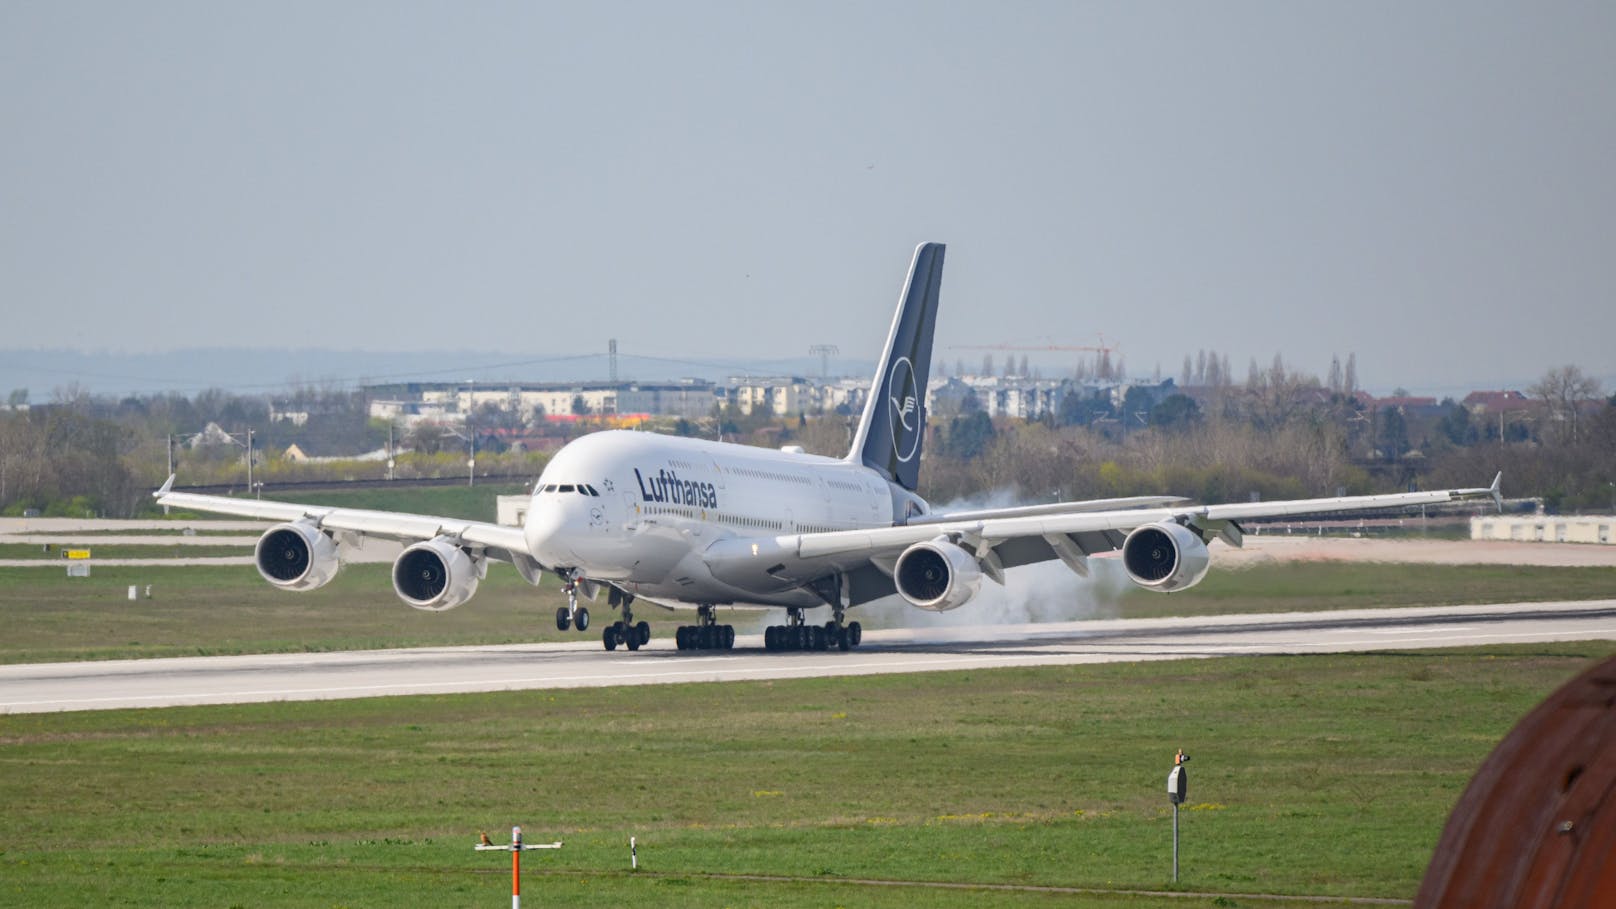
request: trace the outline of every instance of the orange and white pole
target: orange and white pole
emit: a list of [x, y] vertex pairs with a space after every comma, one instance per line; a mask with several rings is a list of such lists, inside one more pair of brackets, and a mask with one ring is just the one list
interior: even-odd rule
[[520, 826], [513, 826], [511, 847], [512, 861], [512, 909], [520, 909], [520, 857], [522, 849], [521, 830]]
[[478, 851], [509, 851], [512, 855], [512, 909], [520, 909], [520, 855], [524, 850], [545, 849], [560, 849], [564, 844], [560, 841], [548, 844], [523, 844], [520, 826], [512, 826], [512, 842], [507, 847], [491, 843], [484, 834], [481, 842], [474, 847]]

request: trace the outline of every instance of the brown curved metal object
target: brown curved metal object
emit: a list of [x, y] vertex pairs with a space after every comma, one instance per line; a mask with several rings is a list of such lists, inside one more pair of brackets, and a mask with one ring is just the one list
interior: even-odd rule
[[1616, 660], [1614, 656], [1572, 680], [1529, 713], [1484, 761], [1449, 818], [1415, 900], [1416, 909], [1487, 907], [1583, 909], [1616, 905]]

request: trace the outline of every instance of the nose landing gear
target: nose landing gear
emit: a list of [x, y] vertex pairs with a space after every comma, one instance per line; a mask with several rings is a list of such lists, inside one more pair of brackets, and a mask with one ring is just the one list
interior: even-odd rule
[[556, 626], [559, 631], [567, 631], [570, 626], [575, 626], [579, 632], [586, 631], [590, 623], [589, 609], [578, 604], [578, 582], [575, 576], [567, 575], [564, 580], [564, 590], [568, 598], [568, 606], [556, 609]]

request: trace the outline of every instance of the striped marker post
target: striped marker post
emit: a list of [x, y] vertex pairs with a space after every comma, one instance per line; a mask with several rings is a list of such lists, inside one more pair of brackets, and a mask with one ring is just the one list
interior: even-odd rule
[[509, 851], [512, 855], [512, 909], [520, 909], [520, 856], [523, 851], [541, 849], [560, 849], [563, 845], [562, 841], [546, 844], [523, 844], [520, 826], [512, 826], [512, 842], [508, 845], [492, 844], [484, 833], [481, 842], [474, 847], [476, 851]]

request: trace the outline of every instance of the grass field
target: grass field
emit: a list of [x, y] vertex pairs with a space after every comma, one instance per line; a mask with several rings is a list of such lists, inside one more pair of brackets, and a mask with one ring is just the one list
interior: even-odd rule
[[[1168, 889], [1171, 829], [1163, 782], [1176, 747], [1193, 755], [1179, 891], [1411, 898], [1447, 812], [1482, 757], [1533, 703], [1616, 646], [1603, 642], [1448, 651], [1254, 658], [757, 683], [734, 683], [0, 717], [0, 905], [257, 906], [500, 905], [509, 859], [470, 850], [482, 829], [502, 840], [521, 822], [531, 843], [563, 838], [565, 850], [527, 856], [525, 889], [533, 904], [581, 906], [1071, 905], [1114, 906], [1286, 905], [1227, 896], [1192, 900], [1008, 891], [903, 890], [850, 882], [859, 879], [1137, 890]], [[628, 873], [628, 836], [638, 836], [643, 874]], [[784, 875], [792, 884], [708, 875]]]
[[[345, 490], [301, 490], [283, 495], [264, 496], [266, 500], [294, 501], [303, 504], [336, 506], [362, 509], [393, 510], [490, 522], [496, 521], [496, 496], [523, 494], [527, 489], [520, 483], [441, 486], [368, 487]], [[214, 518], [218, 515], [204, 514], [199, 517]]]
[[[557, 633], [552, 616], [564, 599], [553, 577], [536, 589], [527, 585], [506, 565], [494, 565], [471, 602], [446, 614], [411, 610], [393, 595], [387, 564], [349, 565], [329, 586], [295, 594], [270, 588], [251, 567], [94, 567], [91, 578], [70, 578], [58, 567], [0, 568], [0, 662], [325, 650], [581, 639], [577, 632]], [[1549, 568], [1524, 566], [1354, 565], [1342, 563], [1280, 563], [1233, 571], [1214, 571], [1192, 590], [1166, 595], [1102, 585], [1095, 590], [1123, 590], [1098, 604], [1099, 614], [1138, 617], [1502, 602], [1609, 597], [1616, 589], [1616, 568]], [[693, 621], [691, 613], [641, 606], [636, 615], [652, 622], [656, 636], [672, 635], [674, 626]], [[913, 610], [897, 607], [854, 616], [872, 625], [914, 620]], [[724, 620], [745, 627], [763, 620], [754, 612], [722, 610]], [[153, 600], [128, 601], [129, 585], [153, 587]], [[596, 627], [611, 615], [603, 599], [593, 609]], [[973, 606], [950, 615], [971, 619]]]

